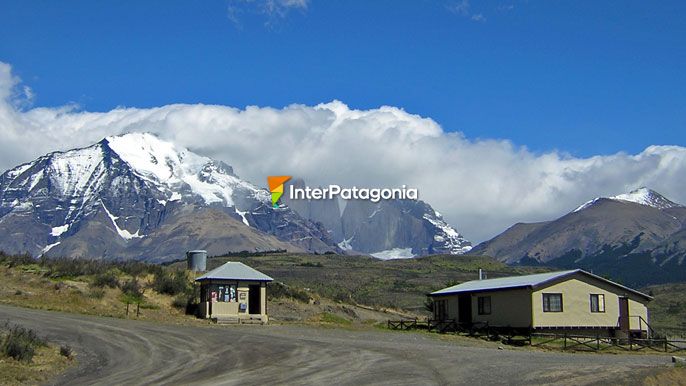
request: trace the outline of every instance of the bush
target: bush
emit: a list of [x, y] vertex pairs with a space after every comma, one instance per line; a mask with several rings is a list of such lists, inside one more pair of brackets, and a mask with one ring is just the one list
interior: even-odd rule
[[191, 286], [185, 272], [180, 270], [177, 270], [172, 272], [164, 271], [160, 271], [155, 273], [152, 285], [153, 289], [159, 293], [164, 294], [172, 295], [172, 296], [180, 294], [187, 294], [191, 292]]
[[18, 266], [27, 265], [36, 263], [36, 259], [31, 256], [27, 254], [19, 255], [7, 255], [3, 253], [5, 252], [0, 252], [0, 261], [7, 264], [11, 268]]
[[31, 362], [37, 348], [46, 346], [47, 344], [46, 340], [37, 336], [37, 335], [33, 330], [24, 328], [20, 326], [10, 326], [9, 323], [5, 323], [5, 329], [8, 331], [2, 343], [1, 350], [4, 355], [19, 361]]
[[320, 262], [305, 262], [298, 265], [305, 267], [309, 267], [322, 268], [323, 266], [324, 265]]
[[102, 287], [116, 288], [120, 285], [116, 274], [112, 271], [108, 271], [103, 273], [96, 275], [91, 283], [91, 287], [104, 288]]
[[119, 279], [117, 278], [117, 274], [112, 271], [108, 271], [95, 275], [91, 284], [91, 286], [101, 288], [106, 287], [115, 288], [119, 287]]
[[67, 358], [71, 358], [73, 354], [73, 352], [72, 348], [68, 345], [61, 345], [60, 348], [60, 355], [61, 355]]
[[189, 301], [188, 297], [183, 295], [177, 295], [172, 302], [172, 306], [175, 308], [181, 309], [185, 309], [188, 305]]
[[130, 303], [140, 303], [143, 298], [143, 291], [138, 281], [134, 277], [134, 279], [128, 281], [124, 283], [121, 287], [124, 297], [123, 301]]
[[101, 288], [92, 288], [89, 292], [88, 296], [91, 298], [99, 300], [104, 298], [105, 294], [105, 290]]

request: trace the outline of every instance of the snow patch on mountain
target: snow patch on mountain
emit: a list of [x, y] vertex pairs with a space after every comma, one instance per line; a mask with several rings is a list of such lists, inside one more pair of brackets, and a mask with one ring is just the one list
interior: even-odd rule
[[69, 229], [69, 224], [65, 224], [65, 225], [54, 227], [52, 228], [51, 232], [51, 236], [58, 237], [64, 233]]
[[58, 241], [58, 242], [51, 244], [48, 245], [42, 249], [41, 254], [45, 254], [46, 253], [56, 246], [60, 244], [61, 242]]
[[193, 194], [200, 196], [206, 204], [220, 203], [225, 206], [234, 206], [233, 194], [236, 189], [248, 190], [253, 196], [262, 198], [266, 203], [267, 197], [259, 193], [259, 188], [229, 173], [222, 165], [207, 157], [201, 156], [184, 149], [177, 148], [173, 143], [164, 141], [152, 134], [146, 133], [131, 133], [126, 135], [110, 137], [106, 139], [110, 148], [123, 160], [130, 165], [136, 175], [157, 187], [159, 191], [166, 193], [170, 197], [164, 202], [182, 199], [181, 188], [187, 186]]
[[101, 205], [112, 222], [115, 229], [119, 236], [126, 240], [130, 240], [136, 238], [142, 238], [146, 236], [140, 234], [140, 230], [137, 230], [135, 234], [130, 233], [127, 229], [121, 229], [118, 225], [116, 221], [119, 217], [113, 215], [101, 201]]
[[340, 248], [343, 250], [349, 251], [353, 249], [352, 245], [351, 243], [354, 238], [354, 236], [348, 239], [345, 239], [337, 244], [339, 248]]
[[412, 253], [412, 248], [394, 248], [392, 249], [378, 252], [369, 254], [377, 259], [384, 260], [403, 259], [407, 259], [414, 258], [416, 255]]
[[627, 193], [609, 197], [599, 197], [588, 201], [575, 209], [572, 213], [578, 212], [591, 206], [598, 202], [600, 199], [605, 198], [612, 200], [630, 202], [648, 206], [660, 209], [665, 209], [682, 206], [681, 205], [673, 202], [656, 192], [646, 187], [642, 187]]
[[680, 205], [673, 202], [656, 192], [645, 187], [642, 187], [627, 194], [623, 194], [611, 197], [609, 198], [616, 200], [627, 201], [649, 206], [659, 209], [665, 209], [680, 206]]
[[434, 215], [432, 217], [428, 212], [422, 217], [436, 227], [440, 232], [434, 235], [434, 240], [438, 242], [444, 242], [446, 247], [449, 251], [450, 254], [464, 254], [473, 248], [454, 228], [444, 221], [441, 215], [438, 211], [434, 211]]

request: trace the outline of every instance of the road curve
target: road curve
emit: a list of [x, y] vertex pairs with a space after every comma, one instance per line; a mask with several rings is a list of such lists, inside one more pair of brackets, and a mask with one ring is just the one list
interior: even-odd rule
[[342, 385], [381, 384], [395, 385], [468, 384], [544, 384], [561, 382], [567, 384], [638, 384], [644, 376], [669, 365], [670, 357], [655, 355], [620, 355], [574, 354], [474, 347], [464, 347], [423, 334], [377, 331], [356, 331], [290, 326], [230, 326], [190, 327], [26, 309], [0, 305], [0, 319], [32, 328], [52, 341], [71, 345], [78, 354], [78, 365], [50, 382], [57, 385], [207, 384], [227, 385], [242, 384], [338, 384]]

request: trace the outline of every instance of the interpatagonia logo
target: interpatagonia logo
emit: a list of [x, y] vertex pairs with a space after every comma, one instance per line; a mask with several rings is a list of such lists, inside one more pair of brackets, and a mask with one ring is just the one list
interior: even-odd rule
[[278, 208], [278, 201], [284, 192], [284, 183], [288, 181], [293, 177], [290, 176], [268, 176], [267, 178], [269, 187], [271, 194], [271, 201], [274, 208]]
[[[382, 200], [418, 200], [418, 190], [415, 188], [410, 188], [404, 185], [398, 188], [359, 188], [355, 186], [348, 188], [344, 188], [338, 185], [333, 184], [325, 187], [312, 188], [308, 186], [297, 188], [291, 184], [289, 187], [289, 199], [294, 200], [315, 200], [339, 198], [345, 200], [367, 200], [376, 203]], [[269, 188], [271, 193], [271, 200], [273, 208], [278, 208], [278, 202], [285, 192], [284, 188], [284, 184], [292, 178], [291, 176], [267, 176]]]

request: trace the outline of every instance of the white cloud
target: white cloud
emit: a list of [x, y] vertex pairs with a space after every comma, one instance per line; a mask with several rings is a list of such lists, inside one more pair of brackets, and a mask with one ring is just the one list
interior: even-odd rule
[[296, 10], [304, 12], [308, 9], [309, 4], [309, 0], [229, 0], [227, 11], [227, 16], [234, 24], [238, 28], [242, 28], [241, 15], [250, 13], [262, 15], [266, 18], [264, 25], [268, 27], [272, 27], [282, 20], [286, 18], [292, 10]]
[[471, 5], [469, 0], [461, 0], [461, 1], [448, 4], [446, 7], [449, 11], [455, 14], [468, 18], [473, 21], [480, 22], [485, 22], [486, 18], [483, 14], [479, 13], [473, 13], [471, 9]]
[[516, 222], [548, 220], [572, 210], [582, 203], [597, 196], [619, 194], [640, 186], [648, 186], [679, 202], [686, 203], [686, 148], [678, 146], [652, 146], [635, 155], [621, 153], [587, 158], [576, 158], [557, 152], [537, 154], [504, 140], [471, 140], [458, 133], [446, 133], [434, 120], [409, 113], [399, 108], [385, 106], [369, 110], [355, 110], [338, 101], [313, 106], [293, 105], [280, 109], [253, 106], [243, 109], [214, 105], [169, 105], [151, 109], [121, 108], [101, 113], [81, 111], [74, 106], [20, 110], [12, 101], [13, 90], [21, 86], [8, 65], [0, 63], [0, 169], [6, 169], [51, 151], [89, 145], [109, 135], [133, 131], [149, 131], [232, 165], [239, 175], [263, 186], [267, 175], [281, 174], [302, 176], [311, 184], [337, 183], [348, 186], [392, 187], [405, 184], [418, 188], [422, 199], [428, 202], [471, 240], [480, 241], [496, 234]]

